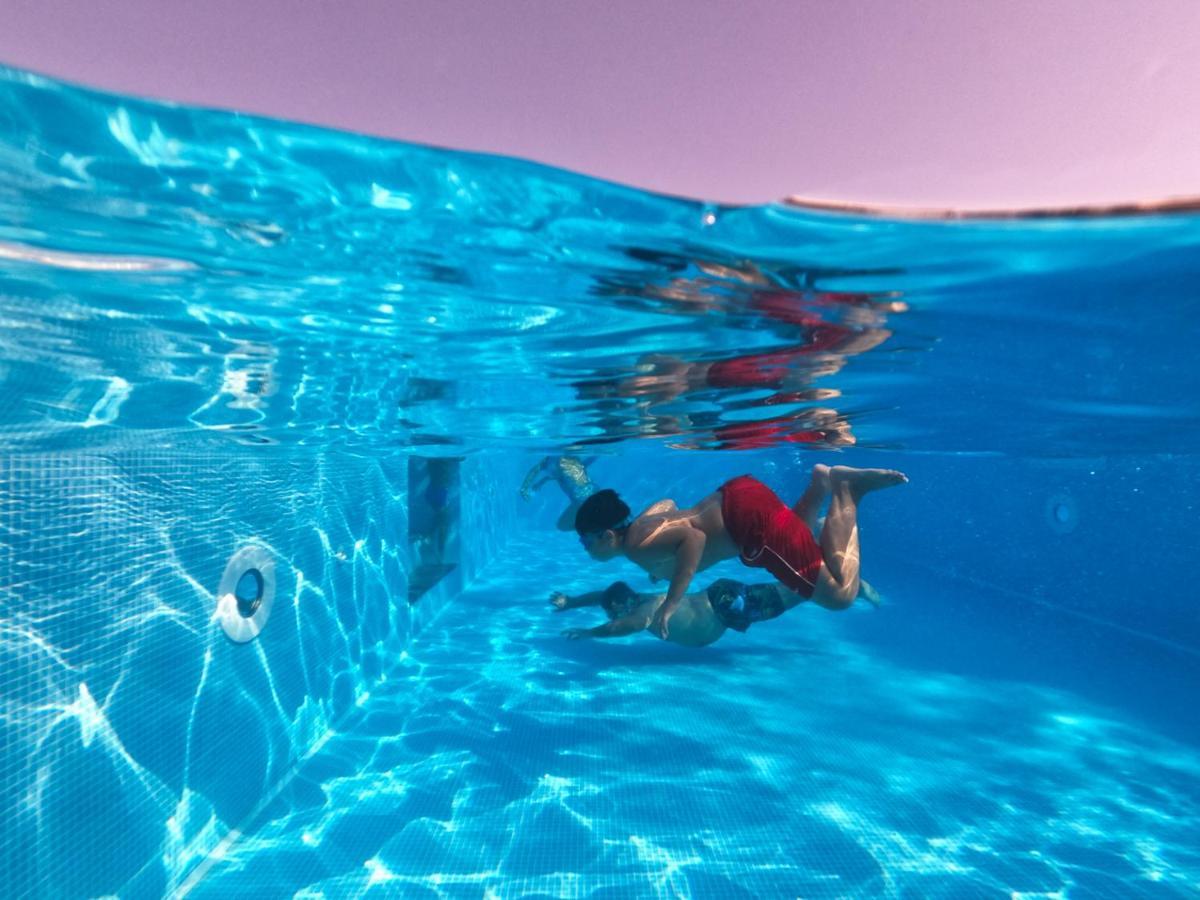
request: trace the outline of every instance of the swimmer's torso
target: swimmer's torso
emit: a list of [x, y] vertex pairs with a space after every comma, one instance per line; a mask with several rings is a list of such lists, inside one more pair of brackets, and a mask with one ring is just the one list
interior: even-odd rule
[[721, 511], [721, 493], [715, 491], [691, 508], [678, 509], [672, 501], [664, 500], [652, 505], [634, 522], [627, 537], [628, 557], [652, 575], [653, 580], [670, 579], [675, 571], [676, 555], [673, 547], [657, 547], [639, 549], [636, 544], [650, 539], [655, 535], [684, 521], [692, 527], [704, 532], [707, 539], [696, 571], [705, 569], [719, 561], [736, 556], [739, 552], [726, 531]]

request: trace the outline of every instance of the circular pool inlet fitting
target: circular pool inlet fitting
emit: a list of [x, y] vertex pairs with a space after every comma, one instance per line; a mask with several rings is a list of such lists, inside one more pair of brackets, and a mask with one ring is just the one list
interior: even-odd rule
[[1071, 534], [1079, 524], [1079, 510], [1076, 502], [1069, 492], [1059, 492], [1049, 497], [1045, 504], [1044, 511], [1045, 520], [1051, 531], [1060, 535]]
[[248, 545], [238, 550], [228, 562], [217, 590], [217, 604], [214, 618], [219, 621], [226, 635], [234, 642], [245, 643], [257, 637], [265, 625], [270, 613], [275, 591], [274, 559], [270, 551], [260, 545]]

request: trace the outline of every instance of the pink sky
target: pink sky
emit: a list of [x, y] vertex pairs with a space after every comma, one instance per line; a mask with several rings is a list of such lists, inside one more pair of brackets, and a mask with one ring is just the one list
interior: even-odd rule
[[0, 62], [119, 91], [262, 113], [418, 142], [519, 156], [646, 188], [728, 202], [764, 202], [794, 193], [851, 201], [979, 206], [1084, 203], [1200, 193], [1200, 8], [1196, 0], [771, 0], [736, 2], [693, 0], [441, 0], [437, 2], [277, 0], [3, 0]]

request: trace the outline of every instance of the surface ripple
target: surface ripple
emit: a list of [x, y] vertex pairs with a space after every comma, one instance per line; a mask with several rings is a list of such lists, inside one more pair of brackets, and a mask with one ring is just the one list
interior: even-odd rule
[[1195, 317], [1200, 215], [1186, 208], [1129, 218], [1057, 218], [980, 222], [899, 221], [853, 212], [834, 214], [779, 205], [731, 207], [650, 194], [523, 161], [403, 144], [238, 114], [192, 109], [91, 91], [0, 67], [0, 447], [35, 451], [136, 445], [177, 446], [226, 441], [351, 447], [365, 454], [404, 445], [533, 450], [608, 445], [648, 438], [687, 450], [743, 450], [785, 445], [821, 450], [851, 446], [1047, 455], [1168, 451], [1200, 445], [1200, 413], [1195, 393], [1172, 373], [1190, 364]]

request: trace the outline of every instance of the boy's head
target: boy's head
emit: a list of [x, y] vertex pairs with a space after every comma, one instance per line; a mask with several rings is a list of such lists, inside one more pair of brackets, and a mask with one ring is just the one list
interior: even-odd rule
[[630, 509], [612, 489], [606, 489], [594, 493], [581, 504], [576, 514], [575, 528], [585, 549], [594, 559], [601, 560], [611, 559], [621, 554], [625, 531], [630, 523]]
[[615, 582], [606, 589], [602, 596], [601, 605], [611, 621], [626, 615], [637, 605], [639, 598], [636, 592], [625, 582]]

